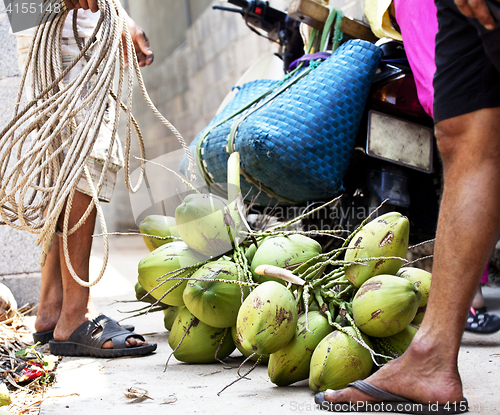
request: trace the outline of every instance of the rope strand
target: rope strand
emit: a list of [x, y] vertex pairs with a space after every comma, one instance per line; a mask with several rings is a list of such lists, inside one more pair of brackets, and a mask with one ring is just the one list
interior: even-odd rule
[[[195, 177], [194, 159], [182, 135], [156, 108], [146, 90], [123, 9], [118, 0], [98, 0], [100, 18], [90, 39], [99, 39], [84, 44], [75, 36], [81, 54], [63, 69], [61, 46], [63, 27], [69, 11], [61, 0], [51, 0], [35, 31], [14, 109], [14, 117], [0, 134], [0, 224], [37, 234], [36, 244], [42, 246], [41, 261], [42, 267], [55, 234], [62, 236], [64, 256], [70, 273], [79, 284], [86, 287], [94, 286], [102, 277], [106, 268], [109, 248], [107, 227], [98, 197], [104, 182], [118, 128], [121, 110], [126, 115], [125, 160], [125, 182], [131, 194], [138, 191], [143, 182], [146, 158], [143, 137], [132, 111], [132, 95], [135, 76], [143, 97], [150, 109], [180, 142], [188, 158], [191, 177]], [[103, 235], [104, 257], [101, 271], [93, 282], [82, 281], [73, 269], [68, 250], [68, 237], [84, 223], [95, 207]], [[117, 102], [109, 147], [101, 175], [96, 185], [86, 165], [105, 115], [106, 104], [110, 98]], [[92, 199], [83, 215], [73, 227], [68, 226], [74, 193], [78, 182], [83, 175], [88, 180]], [[140, 176], [135, 186], [131, 182], [130, 166], [132, 131], [134, 131], [139, 145], [140, 157]], [[86, 63], [74, 79], [65, 83], [65, 77], [81, 59]], [[22, 90], [30, 89], [34, 97], [22, 107]], [[119, 74], [116, 89], [113, 84], [116, 68]], [[129, 68], [126, 67], [124, 50], [126, 46]], [[58, 224], [62, 218], [62, 230], [58, 230]], [[126, 103], [120, 100], [125, 91]]]

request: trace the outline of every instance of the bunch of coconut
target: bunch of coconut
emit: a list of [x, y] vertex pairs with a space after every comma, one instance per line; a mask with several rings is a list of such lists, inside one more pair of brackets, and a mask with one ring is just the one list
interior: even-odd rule
[[[228, 200], [213, 194], [189, 194], [177, 208], [174, 217], [156, 215], [147, 217], [141, 224], [140, 229], [147, 247], [152, 251], [140, 261], [138, 268], [137, 299], [157, 305], [164, 304], [164, 325], [170, 331], [169, 343], [177, 360], [192, 363], [205, 363], [224, 359], [237, 347], [244, 356], [251, 356], [254, 360], [265, 361], [269, 352], [255, 354], [255, 350], [238, 336], [236, 321], [241, 307], [254, 288], [270, 282], [287, 292], [289, 297], [293, 299], [293, 294], [284, 284], [290, 284], [280, 274], [286, 273], [321, 253], [321, 246], [311, 238], [298, 234], [285, 235], [281, 234], [263, 235], [248, 241], [245, 222], [242, 214], [239, 190], [239, 156], [235, 152], [230, 158], [228, 166]], [[259, 275], [258, 268], [262, 265], [270, 265], [278, 270], [277, 274]], [[271, 290], [266, 294], [271, 300], [280, 295]], [[290, 320], [294, 330], [297, 321], [295, 317]], [[278, 336], [274, 332], [269, 335], [275, 340]], [[293, 300], [295, 316], [297, 311]]]
[[[242, 256], [241, 267], [236, 263], [234, 249], [215, 255], [203, 250], [196, 250], [183, 240], [171, 241], [155, 249], [139, 263], [138, 285], [143, 289], [138, 296], [143, 300], [166, 305], [164, 324], [169, 331], [169, 343], [177, 360], [193, 363], [211, 362], [225, 358], [236, 348], [245, 356], [260, 362], [267, 363], [269, 354], [284, 346], [291, 339], [297, 324], [297, 305], [289, 285], [303, 282], [292, 274], [290, 270], [321, 253], [321, 246], [311, 238], [299, 234], [283, 236], [279, 235], [269, 236], [255, 244], [249, 245]], [[258, 329], [258, 339], [254, 339], [248, 330], [249, 321], [256, 322], [260, 316], [269, 329], [269, 333]], [[270, 312], [262, 314], [262, 308], [255, 307], [260, 301]], [[255, 346], [261, 343], [276, 343], [273, 348]], [[241, 324], [247, 328], [245, 336]], [[271, 316], [270, 309], [278, 312]], [[237, 317], [243, 322], [238, 326]], [[261, 327], [256, 323], [252, 327]]]
[[[342, 389], [351, 382], [366, 378], [374, 369], [374, 364], [379, 366], [391, 359], [400, 356], [409, 346], [415, 334], [428, 298], [431, 274], [417, 268], [403, 267], [408, 247], [409, 229], [408, 219], [399, 213], [391, 212], [375, 219], [365, 225], [349, 238], [343, 261], [338, 261], [339, 267], [327, 274], [319, 274], [310, 278], [306, 283], [314, 293], [315, 301], [308, 301], [309, 307], [298, 317], [294, 333], [282, 348], [269, 350], [268, 374], [272, 382], [279, 386], [285, 386], [301, 380], [308, 380], [310, 388], [316, 392], [328, 389]], [[333, 263], [332, 256], [318, 256], [309, 267], [316, 270], [323, 261]], [[258, 354], [264, 352], [255, 341], [251, 345]], [[244, 338], [244, 329], [238, 329], [238, 335]], [[264, 301], [260, 298], [253, 303], [260, 306]], [[254, 329], [260, 334], [263, 328], [258, 325]], [[333, 294], [347, 293], [345, 299]], [[284, 343], [286, 337], [279, 335]]]
[[430, 274], [416, 268], [404, 267], [408, 247], [409, 223], [407, 218], [396, 212], [387, 213], [363, 225], [347, 238], [342, 248], [324, 254], [320, 245], [305, 232], [276, 230], [258, 233], [249, 231], [243, 216], [239, 191], [239, 160], [236, 153], [230, 157], [228, 168], [228, 200], [211, 194], [190, 194], [176, 209], [175, 218], [149, 217], [141, 224], [141, 231], [151, 252], [139, 264], [138, 283], [143, 290], [140, 298], [164, 304], [164, 325], [170, 331], [169, 343], [177, 360], [192, 363], [212, 362], [226, 358], [236, 347], [245, 356], [258, 362], [267, 363], [270, 380], [280, 387], [306, 379], [314, 391], [342, 388], [351, 382], [365, 378], [373, 371], [374, 367], [402, 354], [409, 345], [423, 316], [430, 286]]

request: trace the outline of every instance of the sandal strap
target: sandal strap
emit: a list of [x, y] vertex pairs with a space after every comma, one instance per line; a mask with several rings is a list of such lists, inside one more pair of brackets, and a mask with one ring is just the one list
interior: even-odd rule
[[115, 321], [104, 315], [100, 315], [94, 319], [85, 322], [81, 325], [72, 333], [68, 339], [68, 342], [80, 343], [95, 348], [101, 348], [104, 343], [110, 339], [113, 343], [113, 348], [126, 348], [126, 339], [132, 337], [145, 341], [141, 335], [126, 330]]

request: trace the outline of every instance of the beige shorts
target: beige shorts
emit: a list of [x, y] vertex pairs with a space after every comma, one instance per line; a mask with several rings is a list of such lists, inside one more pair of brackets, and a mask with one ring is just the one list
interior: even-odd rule
[[[88, 168], [95, 187], [97, 187], [99, 180], [101, 176], [112, 136], [113, 123], [115, 115], [115, 102], [110, 98], [107, 103], [104, 120], [100, 127], [98, 136], [88, 160], [86, 164]], [[117, 173], [124, 165], [122, 146], [118, 137], [116, 134], [109, 163], [105, 174], [104, 181], [98, 196], [100, 201], [109, 202], [112, 196], [116, 181]], [[80, 51], [74, 38], [62, 38], [61, 48], [63, 69], [69, 66], [74, 59], [79, 55]], [[17, 36], [17, 50], [19, 66], [22, 70], [25, 66], [32, 40], [31, 36]], [[67, 83], [76, 77], [82, 70], [86, 62], [83, 58], [68, 72], [63, 82]], [[77, 185], [76, 189], [81, 192], [88, 195], [92, 195], [90, 186], [83, 173]], [[83, 118], [83, 114], [77, 114], [75, 118], [77, 123], [80, 123]], [[81, 96], [84, 97], [89, 88], [84, 88]], [[32, 99], [31, 92], [28, 87], [28, 99]], [[32, 83], [28, 80], [28, 86]]]

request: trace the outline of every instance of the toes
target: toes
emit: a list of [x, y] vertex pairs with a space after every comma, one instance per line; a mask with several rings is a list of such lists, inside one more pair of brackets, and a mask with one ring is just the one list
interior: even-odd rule
[[147, 345], [147, 342], [145, 342], [137, 338], [133, 337], [129, 337], [126, 341], [127, 347], [138, 347]]
[[372, 396], [368, 395], [353, 387], [348, 387], [341, 390], [326, 390], [324, 393], [325, 400], [329, 402], [336, 403], [340, 403], [361, 402], [359, 401], [368, 402], [372, 402], [376, 401]]
[[106, 349], [112, 349], [113, 347], [112, 341], [110, 340], [109, 340], [104, 343], [103, 344], [101, 348]]
[[[128, 337], [125, 343], [127, 348], [144, 346], [148, 345], [148, 343], [134, 337]], [[112, 349], [113, 345], [112, 340], [107, 340], [102, 346], [103, 349]]]

